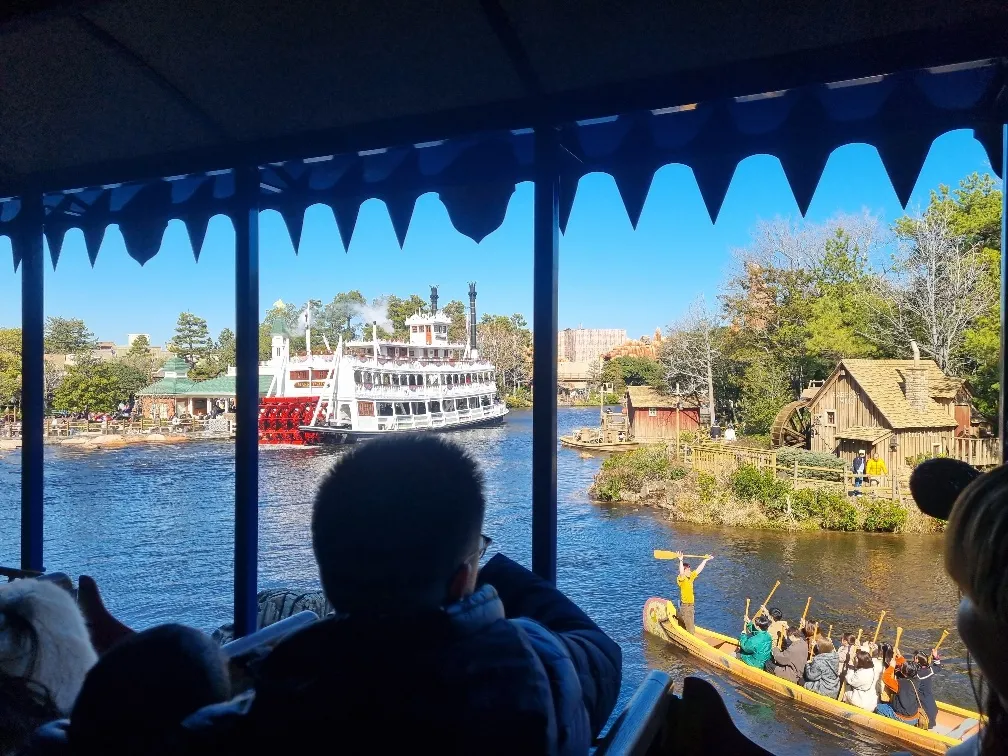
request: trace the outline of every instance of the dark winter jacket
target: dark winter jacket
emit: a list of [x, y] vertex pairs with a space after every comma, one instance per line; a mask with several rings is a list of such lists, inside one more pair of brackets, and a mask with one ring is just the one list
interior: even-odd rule
[[774, 666], [774, 674], [793, 683], [800, 683], [808, 658], [808, 643], [804, 638], [792, 639], [789, 646], [782, 651], [772, 646], [771, 655]]
[[280, 643], [265, 659], [253, 697], [200, 711], [186, 722], [189, 753], [246, 753], [291, 747], [292, 738], [327, 739], [339, 750], [379, 753], [405, 750], [445, 754], [587, 754], [593, 737], [599, 733], [616, 703], [621, 681], [621, 650], [575, 605], [551, 585], [499, 554], [479, 574], [480, 587], [472, 597], [445, 609], [420, 616], [388, 616], [379, 620], [333, 617], [315, 623]]
[[840, 680], [837, 670], [839, 661], [836, 651], [818, 654], [809, 661], [805, 667], [804, 678], [804, 687], [812, 691], [834, 699], [838, 698], [840, 687]]

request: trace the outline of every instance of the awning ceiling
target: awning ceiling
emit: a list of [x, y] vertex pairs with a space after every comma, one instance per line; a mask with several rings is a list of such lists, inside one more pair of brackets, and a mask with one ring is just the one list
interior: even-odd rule
[[438, 192], [457, 230], [479, 241], [501, 224], [515, 183], [533, 178], [533, 125], [556, 124], [562, 133], [562, 222], [566, 223], [579, 177], [598, 170], [612, 175], [635, 226], [656, 169], [673, 162], [691, 166], [712, 219], [716, 217], [737, 162], [752, 154], [777, 156], [804, 213], [829, 155], [837, 146], [860, 141], [876, 146], [900, 199], [905, 205], [933, 139], [951, 129], [972, 128], [998, 171], [1001, 165], [1001, 126], [1006, 119], [1004, 56], [1008, 55], [1008, 7], [1000, 1], [855, 2], [813, 11], [798, 3], [768, 13], [762, 4], [724, 1], [684, 7], [657, 0], [624, 5], [588, 0], [576, 4], [461, 0], [427, 4], [388, 0], [337, 4], [257, 0], [135, 0], [127, 2], [15, 2], [0, 9], [0, 192], [0, 233], [11, 235], [18, 265], [20, 196], [34, 188], [44, 190], [46, 234], [55, 265], [67, 229], [81, 227], [93, 262], [108, 224], [118, 224], [130, 254], [142, 264], [156, 253], [168, 220], [184, 221], [198, 256], [210, 217], [234, 210], [234, 166], [260, 165], [260, 205], [281, 212], [297, 248], [305, 209], [316, 202], [331, 206], [345, 244], [350, 238], [361, 202], [374, 197], [385, 201], [401, 244], [419, 194]]

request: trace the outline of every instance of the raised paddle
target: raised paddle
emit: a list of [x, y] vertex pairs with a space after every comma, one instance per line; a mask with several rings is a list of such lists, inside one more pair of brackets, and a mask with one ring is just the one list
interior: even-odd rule
[[765, 610], [774, 593], [780, 585], [780, 580], [776, 580], [774, 587], [771, 590], [767, 597], [761, 605], [760, 609]]
[[812, 651], [818, 637], [818, 630], [819, 624], [817, 621], [814, 626], [814, 632], [812, 637], [812, 641], [809, 645], [809, 650], [808, 659], [811, 660], [812, 656]]
[[931, 664], [933, 660], [933, 654], [937, 652], [939, 648], [949, 634], [949, 630], [944, 629], [940, 638], [933, 649], [931, 654], [929, 654], [928, 659], [928, 663]]
[[811, 596], [809, 596], [806, 603], [800, 622], [799, 629], [804, 631], [806, 619], [811, 600]]
[[830, 624], [828, 630], [826, 638], [826, 640], [831, 640], [832, 624]]
[[745, 633], [749, 618], [750, 598], [746, 597], [746, 605], [743, 626], [742, 632]]
[[699, 555], [683, 554], [677, 552], [666, 550], [654, 549], [654, 558], [661, 560], [672, 560], [683, 558], [710, 559], [712, 555]]
[[873, 637], [872, 644], [876, 644], [882, 624], [884, 618], [886, 614], [886, 610], [882, 610], [876, 628], [875, 632]]
[[894, 644], [894, 650], [898, 652], [901, 637], [903, 633], [903, 628], [897, 625], [896, 632], [896, 636]]

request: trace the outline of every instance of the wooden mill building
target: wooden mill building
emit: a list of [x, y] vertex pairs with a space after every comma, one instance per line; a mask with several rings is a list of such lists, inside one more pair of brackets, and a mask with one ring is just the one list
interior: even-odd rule
[[848, 359], [841, 362], [810, 401], [811, 425], [811, 447], [813, 451], [835, 454], [849, 462], [862, 448], [869, 457], [874, 449], [891, 471], [904, 464], [907, 458], [925, 454], [954, 454], [956, 434], [970, 426], [970, 396], [963, 380], [945, 376], [933, 360], [886, 360]]
[[626, 386], [626, 410], [629, 420], [632, 436], [635, 441], [656, 441], [676, 439], [677, 413], [680, 432], [694, 431], [700, 428], [700, 406], [694, 399], [683, 397], [679, 406], [676, 396], [662, 394], [648, 386]]

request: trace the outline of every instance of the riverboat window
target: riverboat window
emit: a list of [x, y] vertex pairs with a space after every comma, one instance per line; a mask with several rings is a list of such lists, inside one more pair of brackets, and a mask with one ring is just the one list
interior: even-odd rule
[[362, 385], [362, 374], [360, 370], [354, 372], [354, 381], [356, 385]]
[[299, 370], [297, 371], [290, 371], [290, 380], [309, 380], [309, 370]]
[[478, 408], [479, 405], [477, 397], [469, 397], [468, 402], [470, 408], [473, 409]]
[[379, 402], [377, 408], [377, 412], [378, 416], [387, 417], [393, 415], [393, 406], [391, 403], [383, 402]]
[[426, 415], [426, 406], [424, 402], [411, 402], [412, 415]]
[[441, 412], [441, 403], [438, 401], [430, 401], [429, 404], [430, 413], [436, 414]]
[[480, 397], [480, 403], [482, 407], [489, 407], [491, 404], [489, 396], [485, 395]]
[[410, 415], [409, 410], [408, 403], [394, 403], [394, 411], [395, 415]]
[[364, 374], [364, 385], [366, 388], [370, 388], [373, 386], [373, 382], [372, 373], [368, 372]]
[[415, 350], [413, 349], [409, 349], [409, 357], [415, 357]]
[[445, 399], [443, 402], [443, 409], [447, 412], [454, 411], [455, 407], [455, 403], [453, 399]]
[[418, 331], [418, 327], [415, 325], [414, 324], [411, 328], [412, 332], [415, 333]]

